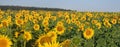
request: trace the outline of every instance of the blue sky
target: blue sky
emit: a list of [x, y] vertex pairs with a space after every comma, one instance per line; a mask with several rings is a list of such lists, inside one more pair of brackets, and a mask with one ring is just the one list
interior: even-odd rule
[[0, 3], [0, 5], [13, 5], [17, 6], [15, 5], [24, 6], [28, 6], [32, 7], [30, 6], [37, 7], [43, 7], [54, 8], [58, 8], [69, 9], [81, 11], [113, 11], [111, 12], [115, 11], [119, 12], [118, 11], [120, 12], [120, 0], [1, 0]]

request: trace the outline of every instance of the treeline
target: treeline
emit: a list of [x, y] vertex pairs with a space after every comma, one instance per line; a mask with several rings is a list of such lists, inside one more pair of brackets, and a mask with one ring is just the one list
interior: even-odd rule
[[27, 10], [40, 10], [53, 11], [73, 11], [71, 10], [64, 9], [56, 8], [43, 8], [35, 7], [31, 7], [19, 6], [0, 6], [0, 9], [5, 10], [9, 9], [12, 10], [24, 10], [22, 9]]

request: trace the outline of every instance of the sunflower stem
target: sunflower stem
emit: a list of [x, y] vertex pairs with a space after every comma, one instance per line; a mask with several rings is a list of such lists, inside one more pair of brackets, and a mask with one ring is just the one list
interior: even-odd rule
[[26, 41], [24, 41], [24, 47], [26, 47]]

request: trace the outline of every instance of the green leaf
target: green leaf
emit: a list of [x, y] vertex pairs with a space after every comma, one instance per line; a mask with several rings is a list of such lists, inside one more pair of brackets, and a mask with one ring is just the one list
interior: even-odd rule
[[102, 38], [100, 38], [96, 41], [97, 45], [96, 47], [106, 47], [106, 40]]

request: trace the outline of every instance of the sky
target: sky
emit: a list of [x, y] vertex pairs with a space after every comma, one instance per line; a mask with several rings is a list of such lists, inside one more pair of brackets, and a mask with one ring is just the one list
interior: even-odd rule
[[22, 6], [36, 7], [40, 7], [55, 8], [59, 8], [68, 9], [80, 11], [105, 11], [109, 12], [107, 11], [112, 12], [120, 12], [120, 0], [1, 0], [0, 3], [0, 5], [7, 5]]

